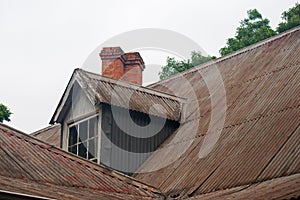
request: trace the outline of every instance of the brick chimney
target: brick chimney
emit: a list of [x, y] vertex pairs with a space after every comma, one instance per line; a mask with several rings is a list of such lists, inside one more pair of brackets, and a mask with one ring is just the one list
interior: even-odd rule
[[140, 85], [142, 85], [142, 73], [145, 68], [145, 66], [142, 58], [138, 52], [134, 52], [124, 53], [122, 49], [119, 47], [104, 47], [101, 52], [100, 55], [102, 62], [102, 75], [116, 80], [122, 80]]

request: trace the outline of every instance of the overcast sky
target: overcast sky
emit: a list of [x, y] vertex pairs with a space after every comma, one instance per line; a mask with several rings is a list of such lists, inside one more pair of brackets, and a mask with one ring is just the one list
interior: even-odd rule
[[[201, 46], [204, 51], [211, 55], [219, 56], [218, 50], [224, 46], [228, 37], [233, 37], [239, 22], [247, 16], [246, 11], [250, 9], [257, 8], [262, 15], [270, 20], [271, 27], [275, 28], [280, 21], [281, 13], [294, 5], [296, 1], [286, 0], [203, 0], [185, 1], [171, 0], [167, 1], [157, 0], [145, 1], [139, 0], [135, 1], [127, 0], [86, 1], [40, 0], [0, 0], [0, 60], [1, 74], [0, 101], [9, 107], [14, 114], [11, 117], [12, 122], [7, 124], [28, 133], [47, 126], [71, 75], [75, 67], [81, 67], [86, 59], [95, 48], [112, 37], [127, 31], [143, 28], [157, 28], [175, 31], [191, 39]], [[146, 65], [154, 61], [162, 66], [167, 55], [153, 52], [150, 56], [142, 53], [147, 69], [144, 73], [145, 82], [157, 81], [159, 68]]]

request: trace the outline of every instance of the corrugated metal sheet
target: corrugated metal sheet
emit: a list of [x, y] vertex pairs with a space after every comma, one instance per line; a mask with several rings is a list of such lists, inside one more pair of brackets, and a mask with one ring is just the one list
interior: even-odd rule
[[[102, 164], [122, 172], [129, 174], [134, 173], [137, 169], [158, 147], [162, 143], [179, 127], [179, 123], [170, 120], [166, 120], [156, 117], [151, 116], [152, 118], [145, 114], [134, 111], [130, 111], [130, 118], [128, 115], [128, 110], [118, 107], [113, 107], [104, 103], [102, 106], [102, 123], [101, 147], [102, 147], [100, 159]], [[132, 127], [133, 123], [137, 124], [141, 127]], [[149, 124], [151, 119], [151, 126]]]
[[30, 134], [31, 136], [36, 137], [36, 138], [54, 146], [59, 148], [60, 147], [61, 133], [61, 128], [60, 124], [56, 124], [42, 129]]
[[[181, 104], [184, 99], [179, 98], [179, 97], [153, 90], [148, 88], [142, 87], [125, 82], [111, 79], [79, 69], [78, 70], [78, 74], [81, 75], [88, 85], [98, 94], [99, 101], [102, 102], [121, 107], [160, 117], [166, 117], [172, 120], [179, 121], [180, 118]], [[152, 107], [155, 105], [161, 105], [161, 107]], [[149, 113], [151, 107], [153, 112]], [[129, 102], [126, 101], [128, 98]]]
[[[180, 121], [181, 117], [181, 109], [185, 99], [163, 92], [122, 81], [115, 80], [96, 74], [79, 69], [75, 69], [75, 70], [63, 96], [51, 120], [51, 124], [58, 122], [63, 118], [64, 110], [68, 108], [68, 106], [64, 105], [64, 99], [68, 99], [64, 96], [68, 95], [68, 89], [74, 83], [73, 79], [77, 81], [91, 102], [95, 104], [99, 102], [121, 107], [151, 115], [171, 119], [169, 120]], [[72, 94], [65, 103], [70, 104], [72, 100]]]
[[136, 199], [145, 198], [152, 199], [161, 198], [160, 192], [156, 189], [152, 187], [141, 183], [129, 177], [124, 176], [112, 170], [95, 164], [63, 151], [57, 148], [11, 128], [7, 126], [0, 124], [0, 190], [23, 193], [25, 194], [60, 199]]
[[[187, 98], [187, 120], [178, 130], [181, 136], [179, 141], [172, 143], [169, 139], [161, 146], [161, 150], [153, 154], [139, 171], [146, 171], [150, 169], [157, 168], [157, 164], [164, 166], [163, 160], [175, 160], [172, 164], [150, 173], [139, 173], [134, 176], [147, 183], [154, 185], [167, 194], [183, 197], [189, 197], [222, 189], [230, 188], [262, 181], [300, 172], [300, 97], [300, 26], [286, 33], [279, 35], [235, 53], [221, 58], [160, 82], [153, 84], [151, 88], [164, 91], [177, 89], [180, 96]], [[198, 156], [204, 137], [212, 133], [207, 133], [209, 124], [218, 121], [218, 117], [211, 122], [212, 109], [215, 109], [221, 113], [221, 107], [218, 103], [212, 108], [211, 95], [221, 89], [216, 80], [210, 92], [201, 74], [205, 73], [214, 83], [213, 66], [218, 69], [223, 79], [226, 95], [227, 107], [224, 127], [219, 130], [213, 129], [213, 132], [221, 131], [220, 137], [210, 153], [205, 157], [200, 159]], [[191, 145], [180, 158], [178, 150], [187, 145]], [[198, 130], [196, 135], [191, 134], [190, 126]], [[199, 107], [200, 112], [198, 116], [193, 111]], [[194, 92], [198, 99], [190, 99]], [[220, 98], [215, 102], [221, 102]]]
[[272, 179], [267, 181], [245, 185], [229, 189], [217, 191], [210, 193], [200, 195], [190, 198], [192, 200], [200, 199], [203, 200], [207, 200], [212, 199], [210, 200], [236, 199], [234, 200], [251, 199], [299, 199], [300, 195], [300, 190], [299, 192], [300, 184], [300, 174], [295, 174], [289, 176], [278, 178]]

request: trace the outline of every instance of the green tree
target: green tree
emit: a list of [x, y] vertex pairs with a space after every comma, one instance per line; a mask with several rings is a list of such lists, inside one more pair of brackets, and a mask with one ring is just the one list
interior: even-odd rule
[[227, 41], [226, 46], [220, 49], [219, 51], [222, 56], [223, 56], [230, 53], [250, 45], [258, 42], [267, 38], [275, 35], [277, 33], [270, 27], [269, 23], [269, 19], [263, 18], [261, 14], [255, 9], [247, 11], [248, 17], [240, 22], [240, 26], [236, 29], [236, 34], [234, 38], [228, 38]]
[[169, 77], [173, 75], [184, 71], [198, 65], [206, 62], [212, 59], [213, 59], [217, 58], [213, 56], [203, 56], [201, 52], [199, 51], [192, 51], [191, 54], [191, 58], [187, 60], [179, 61], [177, 60], [173, 57], [167, 57], [167, 64], [161, 68], [161, 70], [159, 73], [160, 80], [162, 80]]
[[191, 54], [191, 62], [193, 66], [196, 66], [209, 61], [213, 59], [217, 59], [216, 58], [215, 56], [203, 56], [201, 52], [199, 51], [192, 51]]
[[283, 22], [279, 23], [278, 27], [276, 29], [277, 32], [280, 33], [297, 26], [300, 25], [300, 4], [296, 3], [294, 7], [290, 8], [288, 11], [284, 11], [281, 16]]
[[1, 103], [0, 104], [0, 122], [1, 124], [4, 120], [9, 121], [10, 121], [10, 115], [12, 114], [8, 108], [4, 105]]
[[179, 61], [177, 60], [173, 57], [167, 57], [167, 65], [166, 65], [162, 67], [160, 73], [159, 71], [159, 76], [160, 80], [162, 80], [178, 73], [184, 71], [193, 67], [193, 66], [189, 59], [187, 60]]

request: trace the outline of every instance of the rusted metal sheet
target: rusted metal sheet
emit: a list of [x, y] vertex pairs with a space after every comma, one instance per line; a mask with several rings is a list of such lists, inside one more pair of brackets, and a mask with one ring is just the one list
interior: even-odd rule
[[[300, 143], [300, 80], [300, 27], [274, 37], [227, 56], [221, 58], [160, 82], [150, 85], [150, 87], [158, 90], [167, 91], [177, 90], [179, 95], [186, 98], [188, 115], [185, 123], [183, 123], [177, 132], [181, 134], [180, 140], [173, 144], [170, 139], [161, 145], [160, 150], [151, 155], [139, 171], [148, 171], [146, 169], [154, 169], [158, 162], [162, 167], [157, 171], [145, 173], [136, 173], [135, 177], [159, 188], [168, 195], [183, 197], [190, 197], [217, 190], [236, 187], [292, 174], [300, 173], [300, 153], [299, 149]], [[214, 82], [213, 67], [217, 68], [222, 77], [226, 94], [226, 116], [223, 128], [219, 130], [213, 128], [212, 132], [221, 131], [220, 137], [209, 154], [200, 159], [198, 155], [205, 137], [212, 133], [207, 131], [210, 123], [215, 124], [219, 119], [212, 119], [212, 110], [223, 111], [217, 103], [213, 106], [211, 96], [220, 90], [220, 85]], [[201, 74], [207, 75], [212, 81], [212, 85], [209, 90]], [[190, 145], [186, 152], [178, 152], [178, 144]], [[164, 166], [164, 161], [161, 157], [168, 157], [168, 160], [175, 160], [171, 164]], [[197, 133], [193, 135], [187, 127], [193, 127], [197, 129]], [[198, 107], [201, 112], [197, 116], [193, 111]], [[190, 98], [194, 93], [197, 99]], [[168, 154], [164, 152], [177, 152]], [[218, 98], [216, 102], [222, 102]]]
[[185, 99], [179, 97], [174, 95], [152, 89], [121, 81], [114, 80], [100, 75], [85, 71], [81, 69], [76, 69], [73, 74], [71, 79], [57, 108], [51, 120], [51, 124], [59, 122], [62, 120], [63, 116], [70, 105], [72, 101], [72, 90], [73, 84], [77, 81], [80, 86], [89, 99], [93, 104], [104, 103], [148, 114], [176, 121], [180, 121], [181, 117], [181, 110]]
[[112, 170], [85, 160], [54, 147], [0, 123], [0, 190], [20, 193], [58, 199], [95, 199], [99, 198], [112, 199], [141, 199], [139, 198], [158, 199], [162, 197], [158, 190], [152, 187]]
[[[121, 107], [160, 117], [166, 117], [172, 120], [179, 121], [180, 117], [181, 106], [183, 99], [166, 93], [162, 93], [148, 88], [140, 87], [119, 81], [100, 76], [100, 75], [90, 73], [83, 70], [78, 70], [79, 74], [84, 77], [83, 79], [93, 88], [100, 97], [99, 101], [102, 102]], [[163, 109], [159, 107], [154, 105], [160, 105]], [[149, 113], [151, 107], [152, 113]]]
[[45, 142], [50, 144], [56, 147], [60, 147], [61, 133], [61, 128], [60, 124], [55, 124], [42, 129], [32, 133], [30, 135]]
[[296, 199], [300, 197], [300, 181], [299, 183], [300, 177], [300, 173], [294, 174], [289, 176], [277, 178], [257, 183], [250, 184], [232, 188], [224, 190], [221, 190], [196, 196], [188, 199], [194, 200], [198, 199], [205, 200], [210, 200], [208, 199], [214, 200], [233, 199], [237, 200], [252, 199]]

